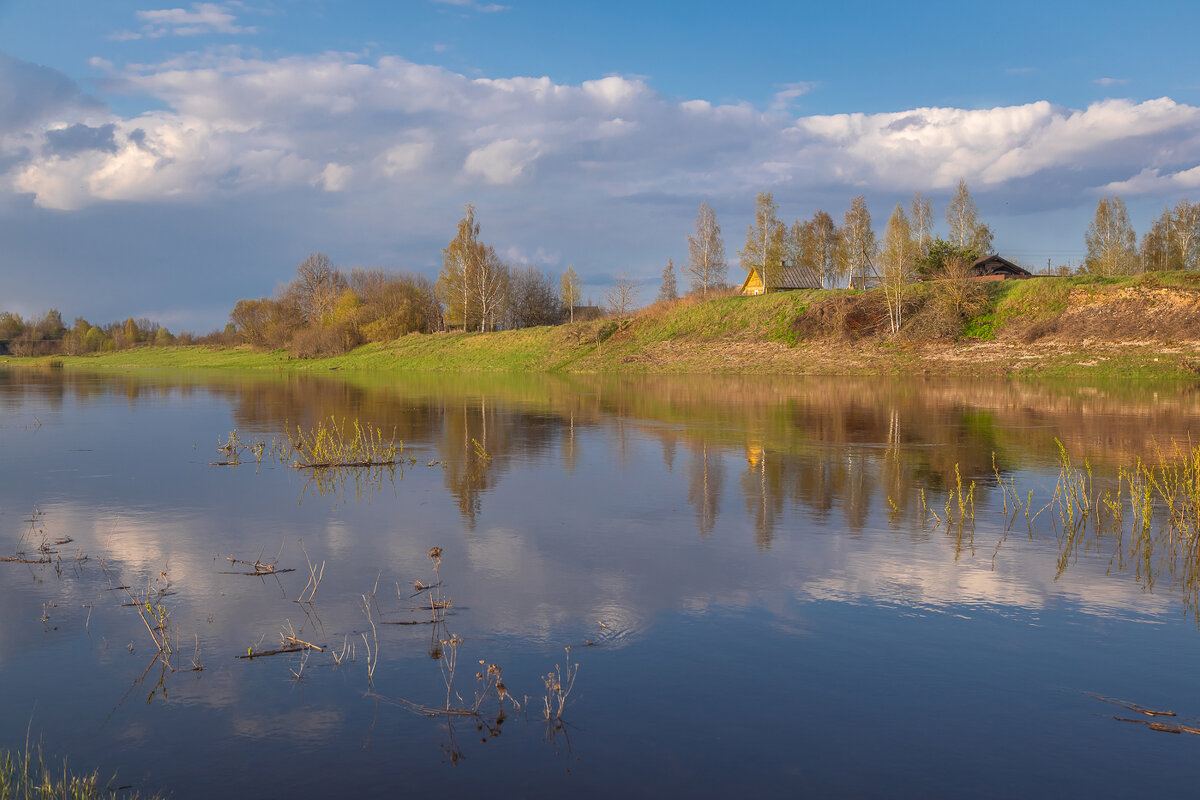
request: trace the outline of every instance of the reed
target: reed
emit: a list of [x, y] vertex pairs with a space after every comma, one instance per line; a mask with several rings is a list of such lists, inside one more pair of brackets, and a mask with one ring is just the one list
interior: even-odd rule
[[313, 428], [307, 431], [299, 427], [288, 434], [291, 466], [298, 469], [317, 469], [391, 466], [400, 463], [403, 452], [403, 443], [397, 441], [394, 430], [391, 436], [387, 436], [380, 428], [362, 424], [356, 419], [351, 424], [331, 418], [328, 422], [322, 420]]

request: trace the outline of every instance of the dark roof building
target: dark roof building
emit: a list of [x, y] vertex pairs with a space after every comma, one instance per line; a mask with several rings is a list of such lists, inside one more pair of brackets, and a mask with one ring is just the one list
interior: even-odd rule
[[977, 260], [970, 268], [971, 277], [983, 280], [999, 280], [1027, 278], [1032, 277], [1031, 273], [1018, 265], [998, 255], [991, 255]]

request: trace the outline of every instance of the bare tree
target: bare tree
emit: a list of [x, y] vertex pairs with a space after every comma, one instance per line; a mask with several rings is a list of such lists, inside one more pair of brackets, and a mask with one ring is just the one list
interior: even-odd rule
[[946, 210], [946, 218], [950, 233], [950, 241], [961, 248], [972, 247], [983, 257], [993, 252], [993, 235], [989, 227], [980, 220], [977, 205], [971, 196], [964, 178], [960, 178], [955, 194]]
[[805, 257], [821, 278], [823, 286], [830, 286], [837, 283], [842, 276], [838, 253], [840, 246], [840, 233], [829, 213], [819, 209], [804, 225], [804, 249]]
[[580, 279], [573, 267], [569, 264], [566, 271], [562, 274], [560, 285], [560, 300], [568, 310], [569, 320], [573, 323], [574, 308], [578, 305], [581, 294], [581, 286]]
[[874, 274], [873, 264], [877, 253], [877, 244], [871, 223], [871, 215], [866, 205], [864, 196], [860, 195], [852, 199], [850, 208], [846, 211], [841, 229], [840, 244], [838, 255], [839, 272], [843, 275], [849, 275], [851, 283], [860, 285], [866, 282], [867, 277]]
[[1164, 209], [1163, 213], [1152, 225], [1151, 229], [1143, 235], [1139, 252], [1141, 267], [1143, 271], [1163, 271], [1171, 268], [1171, 239], [1170, 234], [1171, 214], [1169, 209]]
[[479, 332], [496, 327], [496, 318], [506, 292], [509, 270], [508, 266], [498, 256], [492, 246], [480, 246], [477, 263], [470, 277], [470, 290], [479, 314]]
[[706, 202], [702, 202], [695, 224], [696, 230], [695, 236], [688, 235], [689, 256], [688, 271], [690, 277], [689, 281], [693, 291], [698, 291], [702, 297], [706, 297], [709, 289], [724, 284], [727, 272], [727, 265], [721, 231], [712, 208]]
[[777, 208], [771, 192], [759, 192], [755, 200], [755, 222], [748, 226], [744, 248], [740, 252], [741, 264], [748, 272], [754, 268], [758, 268], [764, 285], [764, 292], [768, 292], [777, 286], [783, 257], [783, 248], [786, 228], [777, 215]]
[[345, 278], [338, 271], [334, 269], [328, 256], [320, 251], [309, 255], [297, 268], [297, 276], [289, 287], [305, 323], [310, 324], [319, 324], [330, 317], [341, 293], [346, 286]]
[[910, 220], [914, 243], [917, 251], [916, 255], [919, 259], [925, 255], [932, 240], [932, 233], [933, 217], [931, 200], [916, 190], [910, 202]]
[[1200, 267], [1200, 202], [1190, 203], [1184, 197], [1177, 204], [1170, 215], [1170, 237], [1175, 259], [1179, 269], [1193, 270]]
[[823, 286], [829, 286], [837, 281], [839, 277], [844, 277], [840, 271], [838, 255], [840, 234], [830, 215], [821, 209], [813, 213], [812, 218], [803, 224], [803, 257], [809, 266], [813, 267], [821, 278]]
[[1103, 197], [1098, 200], [1094, 218], [1085, 235], [1087, 249], [1086, 268], [1089, 273], [1099, 275], [1122, 275], [1135, 273], [1139, 266], [1135, 233], [1129, 221], [1125, 203], [1118, 195], [1111, 198]]
[[914, 273], [914, 244], [911, 226], [901, 204], [897, 203], [885, 229], [884, 241], [880, 256], [874, 264], [875, 273], [884, 291], [888, 309], [890, 329], [893, 334], [899, 332], [903, 323], [903, 294]]
[[669, 259], [667, 264], [662, 273], [662, 281], [657, 298], [658, 302], [670, 302], [678, 299], [678, 290], [673, 259]]
[[611, 313], [618, 318], [625, 316], [632, 308], [637, 294], [637, 284], [629, 278], [627, 274], [623, 273], [616, 277], [614, 285], [606, 294], [606, 299]]

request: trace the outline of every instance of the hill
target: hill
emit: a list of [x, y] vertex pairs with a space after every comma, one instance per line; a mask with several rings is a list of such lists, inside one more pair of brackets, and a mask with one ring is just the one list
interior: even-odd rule
[[[1152, 273], [1122, 278], [1073, 277], [972, 284], [965, 302], [946, 287], [935, 283], [913, 285], [906, 298], [901, 330], [892, 334], [882, 291], [821, 290], [657, 304], [629, 317], [490, 333], [412, 334], [387, 343], [367, 345], [340, 357], [293, 360], [281, 351], [268, 353], [239, 348], [194, 347], [144, 348], [99, 356], [54, 358], [53, 364], [84, 369], [223, 368], [304, 371], [353, 370], [482, 372], [560, 372], [844, 374], [959, 374], [1185, 376], [1200, 372], [1200, 273]], [[9, 359], [0, 364], [49, 364], [51, 359]]]

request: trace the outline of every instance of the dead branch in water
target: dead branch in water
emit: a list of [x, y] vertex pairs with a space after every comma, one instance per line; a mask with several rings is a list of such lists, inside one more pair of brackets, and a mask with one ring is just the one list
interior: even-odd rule
[[1200, 728], [1197, 728], [1176, 723], [1166, 723], [1153, 721], [1119, 717], [1115, 716], [1112, 718], [1118, 721], [1143, 725], [1154, 731], [1165, 732], [1176, 734], [1186, 733], [1196, 735], [1200, 735]]
[[1174, 711], [1148, 709], [1137, 705], [1098, 695], [1092, 695], [1095, 699], [1152, 717], [1161, 716], [1166, 716], [1173, 717], [1177, 715]]
[[287, 641], [300, 646], [304, 649], [309, 649], [316, 650], [320, 652], [324, 652], [324, 648], [297, 638], [294, 636], [288, 635], [283, 637]]

